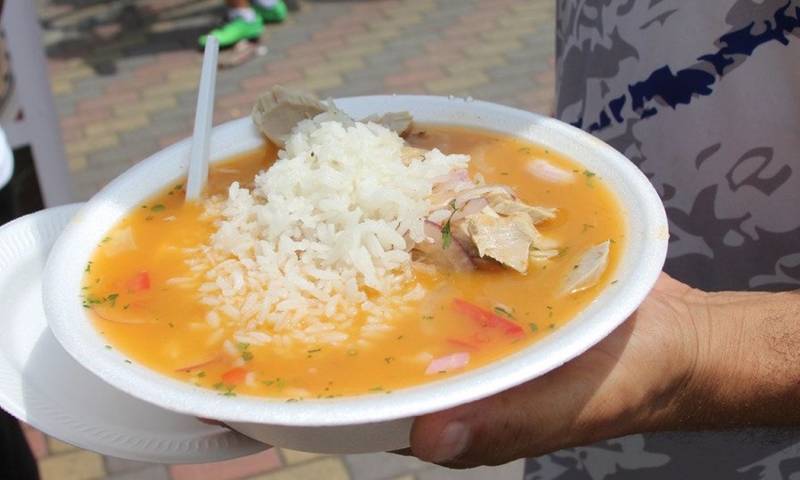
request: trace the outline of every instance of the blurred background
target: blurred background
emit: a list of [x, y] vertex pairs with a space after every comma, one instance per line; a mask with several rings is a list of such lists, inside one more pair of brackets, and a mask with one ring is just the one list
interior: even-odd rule
[[[191, 134], [201, 59], [198, 38], [226, 18], [223, 0], [6, 0], [3, 15], [4, 38], [0, 43], [0, 120], [14, 154], [13, 176], [5, 187], [0, 177], [0, 224], [24, 213], [48, 206], [88, 199], [106, 183], [138, 161]], [[418, 93], [471, 96], [549, 115], [554, 94], [554, 2], [550, 0], [287, 0], [289, 14], [281, 23], [269, 23], [258, 40], [242, 42], [222, 53], [214, 124], [248, 115], [257, 94], [275, 84], [289, 85], [329, 97], [384, 93]], [[390, 454], [325, 457], [278, 449], [238, 460], [203, 466], [161, 466], [106, 457], [72, 447], [26, 426], [24, 430], [44, 480], [125, 479], [179, 480], [414, 479], [522, 479], [521, 462], [499, 468], [455, 472]]]

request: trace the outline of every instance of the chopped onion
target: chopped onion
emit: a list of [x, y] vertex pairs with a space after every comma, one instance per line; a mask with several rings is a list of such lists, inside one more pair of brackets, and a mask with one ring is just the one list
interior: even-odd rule
[[446, 356], [437, 358], [431, 361], [426, 370], [426, 375], [430, 375], [448, 371], [456, 370], [462, 368], [468, 364], [470, 360], [470, 354], [466, 352], [459, 352]]
[[538, 159], [531, 162], [527, 165], [528, 172], [541, 179], [553, 183], [559, 183], [563, 184], [570, 183], [575, 179], [573, 173], [555, 166], [543, 159]]

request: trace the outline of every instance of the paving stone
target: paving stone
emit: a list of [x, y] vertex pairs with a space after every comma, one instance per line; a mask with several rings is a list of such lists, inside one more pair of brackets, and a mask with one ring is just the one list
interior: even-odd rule
[[102, 458], [100, 455], [82, 450], [75, 451], [49, 456], [39, 461], [39, 472], [42, 480], [89, 480], [105, 475]]
[[284, 460], [286, 464], [290, 465], [304, 462], [315, 459], [322, 458], [325, 456], [320, 454], [319, 454], [288, 449], [280, 449], [280, 453]]
[[350, 477], [344, 463], [340, 459], [333, 457], [326, 458], [290, 467], [275, 472], [250, 478], [249, 480], [343, 480], [355, 479], [362, 480], [358, 476]]
[[484, 480], [488, 479], [495, 480], [519, 480], [523, 478], [524, 470], [524, 461], [518, 461], [498, 467], [484, 467], [465, 470], [453, 470], [440, 467], [436, 467], [416, 473], [417, 480]]
[[52, 453], [60, 453], [72, 451], [77, 450], [77, 447], [57, 439], [53, 437], [46, 437], [47, 441], [48, 451]]
[[203, 478], [218, 480], [234, 480], [273, 470], [282, 465], [275, 449], [270, 449], [263, 452], [238, 459], [208, 464], [188, 465], [179, 465], [171, 466], [170, 470], [173, 480], [195, 480]]
[[387, 453], [371, 454], [348, 455], [344, 457], [354, 478], [361, 480], [382, 480], [409, 473], [418, 472], [431, 468], [431, 465], [423, 462], [413, 457], [409, 457]]
[[116, 457], [104, 457], [105, 465], [107, 471], [112, 474], [117, 473], [129, 472], [135, 470], [140, 471], [146, 468], [153, 466], [153, 464], [143, 462], [124, 459]]
[[147, 467], [109, 475], [104, 480], [171, 480], [171, 478], [167, 467], [162, 465], [149, 465]]

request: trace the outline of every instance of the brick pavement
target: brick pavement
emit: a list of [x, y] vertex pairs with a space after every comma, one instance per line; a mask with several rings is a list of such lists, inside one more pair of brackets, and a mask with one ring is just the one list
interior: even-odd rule
[[[248, 114], [253, 100], [264, 88], [280, 83], [310, 90], [324, 97], [382, 93], [425, 93], [470, 96], [548, 114], [554, 94], [553, 55], [554, 3], [550, 0], [308, 0], [282, 25], [269, 26], [261, 41], [270, 51], [241, 66], [219, 72], [215, 124]], [[222, 10], [220, 0], [37, 0], [45, 33], [51, 78], [74, 184], [80, 198], [86, 199], [130, 165], [190, 134], [201, 56], [195, 47], [197, 36], [215, 23]], [[387, 454], [327, 457], [282, 450], [198, 470], [190, 466], [164, 466], [107, 458], [73, 448], [28, 428], [26, 433], [36, 454], [45, 480], [112, 479], [230, 479], [251, 478], [261, 480], [415, 478], [419, 480], [450, 478], [518, 478], [519, 464], [489, 473], [484, 470], [458, 474]]]

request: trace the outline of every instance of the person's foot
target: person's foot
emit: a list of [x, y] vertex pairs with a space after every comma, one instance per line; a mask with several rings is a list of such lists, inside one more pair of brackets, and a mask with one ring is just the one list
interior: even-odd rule
[[[249, 40], [258, 39], [264, 31], [264, 22], [259, 14], [255, 19], [249, 21], [239, 17], [234, 18], [219, 28], [213, 30], [208, 34], [215, 36], [218, 40], [221, 47], [229, 47], [243, 40]], [[199, 43], [201, 47], [205, 47], [207, 34], [199, 38]]]
[[288, 14], [288, 10], [287, 6], [283, 0], [278, 0], [271, 5], [267, 6], [257, 0], [253, 0], [252, 4], [254, 9], [265, 23], [279, 23], [284, 21]]

